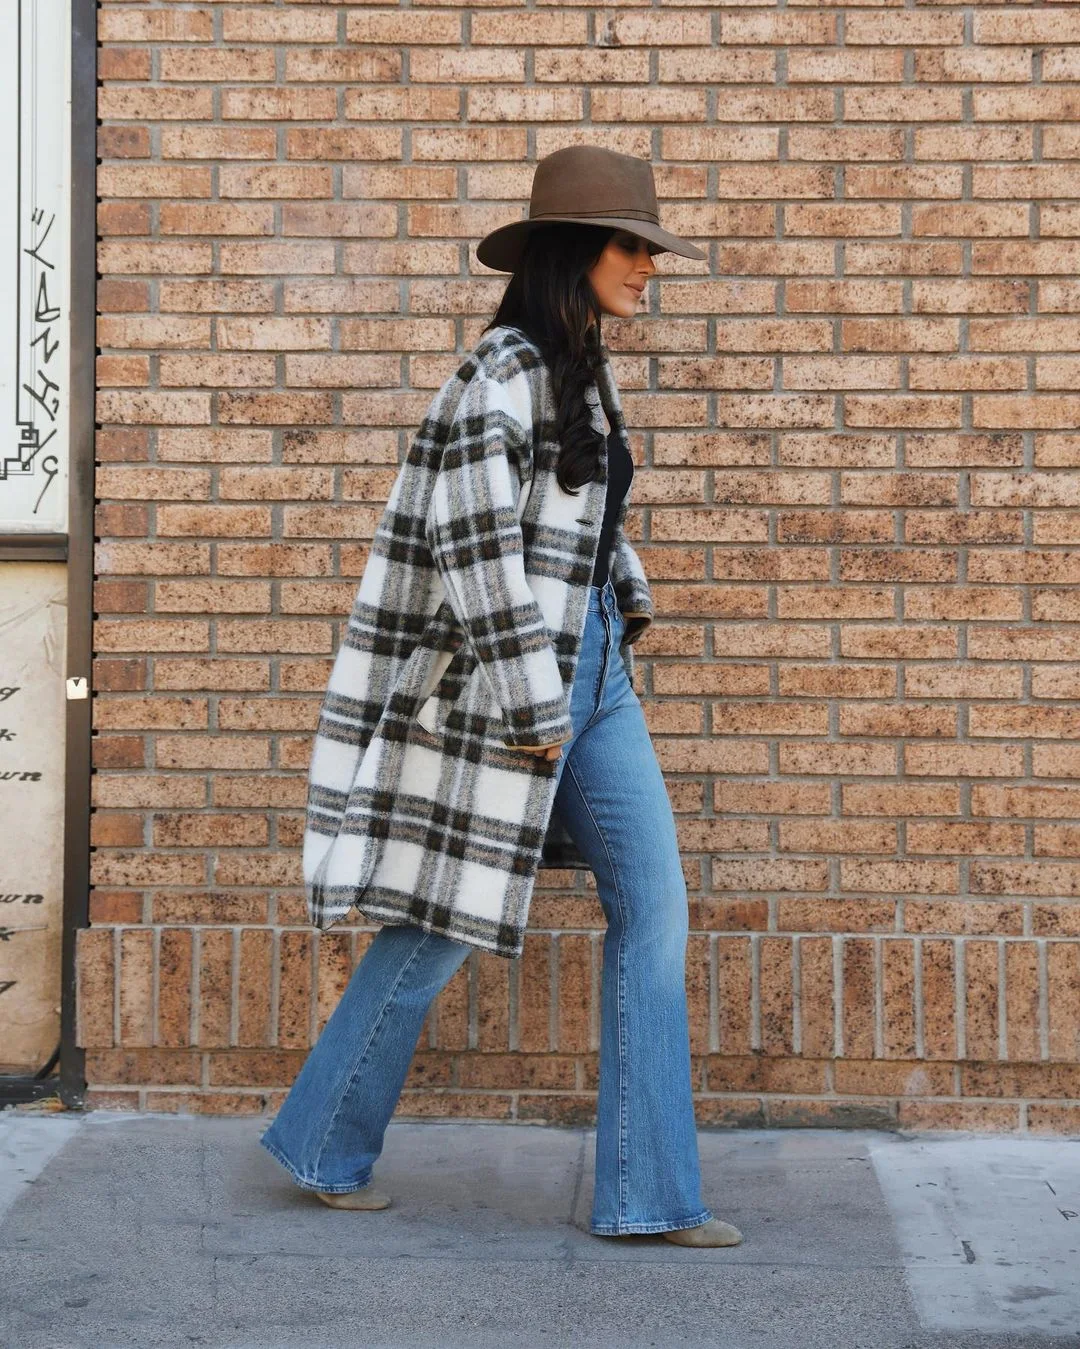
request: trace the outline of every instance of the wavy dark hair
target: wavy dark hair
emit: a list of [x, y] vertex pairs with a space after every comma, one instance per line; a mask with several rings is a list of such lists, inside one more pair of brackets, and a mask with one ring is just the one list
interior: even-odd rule
[[551, 372], [556, 412], [555, 436], [560, 446], [555, 474], [561, 487], [572, 495], [598, 474], [601, 438], [593, 428], [584, 395], [600, 364], [602, 311], [588, 275], [618, 227], [552, 221], [528, 231], [522, 255], [494, 315], [483, 331], [502, 325], [517, 327], [539, 348]]

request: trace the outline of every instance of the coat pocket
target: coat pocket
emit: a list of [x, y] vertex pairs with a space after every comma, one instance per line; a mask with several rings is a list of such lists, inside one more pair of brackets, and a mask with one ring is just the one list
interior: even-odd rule
[[418, 709], [416, 720], [428, 732], [438, 736], [454, 735], [463, 737], [475, 743], [505, 748], [506, 724], [485, 672], [470, 650], [460, 664], [447, 671], [438, 688]]
[[447, 728], [447, 720], [453, 710], [465, 702], [467, 693], [477, 671], [477, 660], [466, 643], [456, 653], [440, 653], [427, 682], [428, 693], [418, 705], [415, 719], [424, 729], [433, 734], [442, 734]]

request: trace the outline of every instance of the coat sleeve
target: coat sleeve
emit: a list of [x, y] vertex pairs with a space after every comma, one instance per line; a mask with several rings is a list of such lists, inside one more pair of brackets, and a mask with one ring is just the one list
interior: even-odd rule
[[[609, 575], [616, 593], [616, 602], [626, 621], [623, 645], [632, 645], [653, 621], [654, 607], [648, 582], [641, 561], [626, 536], [620, 518], [609, 557]], [[625, 507], [621, 515], [625, 516]]]
[[527, 582], [522, 533], [517, 511], [520, 490], [532, 471], [527, 408], [515, 405], [527, 392], [498, 380], [481, 367], [466, 384], [458, 403], [433, 481], [425, 523], [426, 541], [456, 617], [461, 624], [506, 725], [505, 743], [512, 746], [544, 746], [571, 739], [573, 732], [561, 673], [542, 612]]

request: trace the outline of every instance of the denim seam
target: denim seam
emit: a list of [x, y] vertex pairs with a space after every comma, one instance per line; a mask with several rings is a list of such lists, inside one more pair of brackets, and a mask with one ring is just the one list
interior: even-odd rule
[[589, 1227], [592, 1234], [605, 1236], [631, 1234], [646, 1234], [679, 1230], [702, 1225], [714, 1216], [710, 1210], [706, 1208], [696, 1217], [675, 1223], [657, 1224], [636, 1223], [618, 1226], [606, 1225], [599, 1227]]
[[608, 713], [601, 712], [604, 693], [611, 664], [612, 629], [608, 621], [610, 612], [602, 599], [593, 611], [604, 619], [604, 629], [605, 637], [598, 682], [593, 701], [595, 705], [589, 717], [577, 735], [581, 734]]
[[[611, 639], [611, 631], [606, 603], [602, 600], [600, 612], [604, 628], [604, 645], [601, 657], [599, 677], [595, 693], [595, 700], [594, 717], [601, 709], [603, 702], [603, 695], [607, 677]], [[590, 717], [590, 723], [594, 719]]]
[[611, 870], [620, 917], [620, 925], [616, 954], [616, 996], [618, 1055], [618, 1074], [619, 1123], [618, 1146], [619, 1170], [619, 1220], [626, 1211], [628, 1182], [626, 1163], [626, 1088], [625, 1065], [626, 1052], [624, 1002], [624, 985], [625, 981], [624, 958], [626, 927], [626, 909], [617, 871], [605, 837], [569, 761], [567, 767], [604, 849]]
[[369, 1187], [371, 1183], [371, 1177], [357, 1185], [324, 1185], [317, 1180], [304, 1177], [278, 1147], [267, 1140], [266, 1134], [259, 1140], [261, 1145], [286, 1169], [299, 1187], [305, 1190], [327, 1193], [350, 1193]]
[[420, 936], [410, 956], [403, 966], [379, 1011], [378, 1017], [341, 1093], [316, 1154], [313, 1171], [318, 1174], [322, 1156], [344, 1102], [350, 1091], [357, 1075], [366, 1061], [368, 1053], [385, 1021], [390, 1007], [406, 975], [415, 962], [428, 936], [426, 930]]

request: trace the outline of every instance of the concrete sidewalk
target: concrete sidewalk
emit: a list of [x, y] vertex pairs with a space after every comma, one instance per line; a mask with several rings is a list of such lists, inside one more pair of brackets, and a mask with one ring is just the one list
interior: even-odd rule
[[1056, 1140], [804, 1130], [701, 1133], [706, 1202], [745, 1232], [742, 1247], [696, 1252], [655, 1237], [598, 1238], [587, 1233], [593, 1141], [591, 1131], [517, 1125], [394, 1122], [375, 1179], [395, 1199], [392, 1209], [370, 1214], [333, 1211], [298, 1190], [256, 1141], [269, 1120], [107, 1113], [44, 1115], [9, 1109], [0, 1115], [0, 1344], [60, 1347], [179, 1346], [479, 1349], [697, 1345], [739, 1349], [903, 1349], [1080, 1344], [1080, 1143]]

